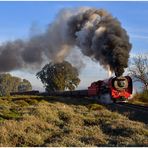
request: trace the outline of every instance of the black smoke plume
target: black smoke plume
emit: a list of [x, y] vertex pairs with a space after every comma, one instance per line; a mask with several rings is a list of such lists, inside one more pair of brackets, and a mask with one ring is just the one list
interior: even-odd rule
[[20, 39], [12, 42], [3, 43], [0, 47], [0, 64], [1, 62], [0, 71], [4, 72], [27, 67], [31, 67], [33, 66], [38, 68], [43, 63], [45, 59], [51, 60], [55, 62], [60, 62], [64, 60], [69, 54], [74, 47], [79, 47], [81, 51], [84, 55], [88, 56], [97, 62], [98, 61], [105, 68], [110, 67], [110, 70], [114, 72], [117, 77], [123, 74], [124, 70], [127, 66], [129, 55], [131, 49], [131, 45], [129, 42], [129, 38], [126, 32], [122, 27], [119, 21], [106, 11], [101, 9], [85, 8], [80, 8], [78, 9], [64, 9], [59, 12], [55, 19], [48, 27], [45, 32], [34, 36], [29, 39], [25, 41]]
[[124, 70], [128, 65], [127, 66], [129, 55], [129, 53], [131, 49], [131, 45], [129, 42], [129, 38], [126, 32], [121, 26], [120, 22], [110, 14], [104, 10], [100, 9], [98, 10], [94, 9], [90, 9], [71, 17], [68, 23], [69, 28], [68, 32], [71, 40], [78, 46], [79, 46], [84, 54], [88, 56], [97, 61], [106, 68], [109, 66], [111, 71], [114, 71], [116, 76], [119, 76], [123, 74]]

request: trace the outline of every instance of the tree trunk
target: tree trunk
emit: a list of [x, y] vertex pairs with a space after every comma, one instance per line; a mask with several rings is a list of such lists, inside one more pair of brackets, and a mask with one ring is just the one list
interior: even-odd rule
[[145, 83], [145, 88], [143, 89], [148, 90], [148, 83]]

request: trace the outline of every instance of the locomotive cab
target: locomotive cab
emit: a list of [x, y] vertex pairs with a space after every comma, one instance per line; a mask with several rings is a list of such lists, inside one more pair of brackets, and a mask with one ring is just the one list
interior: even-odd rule
[[88, 96], [94, 97], [98, 99], [100, 99], [98, 100], [102, 103], [112, 103], [111, 96], [110, 98], [111, 94], [111, 90], [110, 92], [111, 84], [111, 77], [110, 79], [102, 80], [96, 81], [98, 82], [93, 82], [89, 88], [88, 86]]
[[91, 85], [91, 86], [88, 87], [88, 96], [98, 96], [100, 92], [101, 84], [102, 86], [102, 81], [100, 80], [96, 82], [93, 82]]

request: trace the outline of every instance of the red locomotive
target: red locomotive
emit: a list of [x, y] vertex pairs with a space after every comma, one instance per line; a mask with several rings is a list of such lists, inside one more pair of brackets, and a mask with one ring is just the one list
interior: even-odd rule
[[100, 80], [96, 82], [93, 82], [89, 88], [88, 86], [88, 96], [97, 96], [102, 102], [106, 102], [113, 101], [113, 102], [120, 101], [126, 101], [132, 94], [133, 85], [132, 87], [132, 81], [131, 77], [127, 76], [123, 77], [123, 76], [120, 77], [112, 77], [106, 80]]

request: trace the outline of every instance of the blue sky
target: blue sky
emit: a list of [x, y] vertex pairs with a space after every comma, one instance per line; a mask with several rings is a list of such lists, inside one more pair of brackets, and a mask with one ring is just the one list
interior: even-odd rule
[[[89, 2], [79, 1], [75, 2], [69, 1], [65, 2], [59, 1], [60, 2], [55, 1], [53, 2], [49, 1], [43, 2], [22, 2], [2, 2], [1, 0], [0, 5], [0, 43], [10, 40], [13, 40], [19, 38], [24, 39], [28, 37], [32, 24], [35, 24], [39, 30], [44, 30], [48, 24], [52, 22], [56, 16], [59, 10], [63, 8], [69, 8], [85, 6], [105, 9], [110, 12], [113, 16], [118, 18], [122, 24], [122, 25], [127, 31], [130, 37], [130, 42], [133, 44], [131, 54], [148, 53], [148, 48], [147, 50], [148, 42], [148, 22], [147, 18], [148, 14], [148, 2], [142, 2], [138, 1], [134, 2], [120, 2], [122, 1], [116, 2], [103, 1], [101, 2], [97, 1], [93, 2]], [[81, 74], [82, 80], [81, 84], [79, 88], [87, 87], [92, 81], [99, 79], [105, 78], [108, 74], [95, 63], [90, 60], [87, 60], [87, 65], [84, 69]], [[27, 78], [33, 83], [34, 88], [38, 88], [41, 87], [41, 83], [33, 75], [26, 71], [16, 71], [11, 74]], [[95, 71], [92, 69], [97, 69]], [[101, 69], [101, 73], [100, 70]]]

